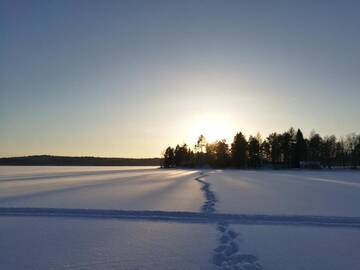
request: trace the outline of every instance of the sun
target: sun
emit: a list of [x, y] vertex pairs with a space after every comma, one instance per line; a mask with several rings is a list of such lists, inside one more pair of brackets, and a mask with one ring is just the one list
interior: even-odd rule
[[188, 142], [195, 144], [198, 138], [202, 133], [205, 137], [208, 142], [212, 142], [218, 140], [226, 139], [229, 142], [234, 135], [233, 132], [233, 126], [229, 118], [222, 115], [214, 115], [202, 115], [194, 117], [189, 127], [188, 136]]

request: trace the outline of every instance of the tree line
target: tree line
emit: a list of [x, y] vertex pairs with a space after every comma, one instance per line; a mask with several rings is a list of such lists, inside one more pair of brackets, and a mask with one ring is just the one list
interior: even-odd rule
[[201, 167], [224, 168], [228, 167], [239, 168], [259, 168], [263, 167], [276, 168], [320, 168], [322, 167], [331, 168], [335, 166], [357, 168], [360, 164], [360, 135], [353, 133], [348, 135], [344, 138], [337, 139], [334, 135], [321, 137], [321, 135], [313, 131], [308, 138], [305, 138], [301, 130], [297, 129], [291, 128], [283, 133], [271, 133], [267, 138], [263, 139], [259, 133], [255, 136], [246, 137], [241, 131], [234, 136], [233, 142], [229, 145], [225, 139], [212, 142], [207, 142], [206, 138], [201, 134], [196, 144], [192, 149], [187, 144], [177, 145], [175, 148], [168, 146], [164, 152], [162, 166], [166, 168], [177, 167]]
[[62, 156], [40, 155], [35, 155], [31, 156], [15, 157], [4, 158], [0, 158], [0, 165], [12, 165], [45, 166], [160, 166], [161, 160], [160, 158], [112, 158], [96, 157], [86, 156], [80, 157]]

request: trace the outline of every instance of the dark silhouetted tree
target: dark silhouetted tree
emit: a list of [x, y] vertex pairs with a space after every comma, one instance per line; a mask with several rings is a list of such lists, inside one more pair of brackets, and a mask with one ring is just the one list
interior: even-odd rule
[[209, 144], [206, 145], [206, 159], [209, 165], [215, 168], [224, 168], [228, 166], [229, 164], [230, 159], [228, 143], [227, 145], [226, 140], [221, 140], [213, 143]]
[[321, 161], [322, 143], [322, 139], [320, 135], [314, 132], [312, 132], [309, 139], [308, 152], [309, 157], [309, 161]]
[[176, 166], [190, 166], [192, 162], [191, 158], [192, 156], [191, 150], [190, 150], [186, 144], [184, 144], [181, 146], [177, 145], [174, 152]]
[[194, 148], [195, 148], [194, 161], [196, 167], [201, 167], [205, 165], [206, 161], [206, 155], [204, 152], [205, 149], [207, 144], [206, 139], [203, 135], [200, 135]]
[[354, 168], [356, 168], [359, 163], [359, 157], [360, 145], [359, 147], [360, 141], [360, 135], [355, 135], [357, 134], [353, 133], [348, 135], [347, 134], [345, 144], [346, 150], [348, 157], [350, 165]]
[[335, 136], [325, 136], [323, 139], [319, 134], [312, 131], [308, 140], [304, 137], [302, 132], [299, 128], [296, 132], [292, 127], [282, 134], [272, 133], [263, 141], [259, 133], [255, 136], [250, 136], [248, 142], [244, 135], [240, 132], [235, 135], [230, 150], [228, 145], [225, 140], [218, 141], [211, 143], [207, 143], [205, 137], [201, 134], [193, 151], [185, 144], [176, 146], [175, 148], [168, 147], [164, 153], [163, 164], [164, 167], [197, 167], [210, 166], [216, 168], [223, 168], [231, 166], [239, 168], [256, 168], [271, 163], [274, 168], [299, 168], [301, 161], [309, 161], [304, 165], [309, 167], [318, 168], [319, 166], [331, 168], [334, 166], [351, 166], [355, 168], [360, 165], [360, 136], [354, 133], [349, 135], [344, 139], [337, 140]]
[[225, 139], [222, 140], [217, 142], [216, 147], [216, 166], [220, 168], [224, 168], [228, 166], [229, 165], [230, 157], [230, 153], [228, 144], [227, 144]]
[[232, 144], [231, 145], [231, 153], [232, 165], [239, 168], [245, 168], [247, 165], [247, 150], [248, 144], [246, 139], [244, 135], [240, 132], [234, 136], [234, 140]]
[[331, 168], [333, 165], [335, 161], [336, 157], [336, 137], [332, 135], [333, 136], [325, 137], [322, 141], [321, 161], [321, 162], [323, 166], [328, 166], [326, 167]]
[[281, 137], [281, 149], [283, 157], [283, 162], [286, 167], [291, 167], [294, 162], [293, 163], [294, 158], [294, 154], [295, 136], [295, 132], [293, 128], [290, 128], [288, 131], [283, 133]]
[[298, 129], [296, 135], [296, 139], [294, 149], [294, 167], [299, 168], [300, 166], [300, 161], [306, 161], [307, 149], [307, 147], [306, 142], [300, 129]]
[[207, 144], [205, 136], [201, 134], [198, 139], [197, 142], [197, 144], [195, 146], [195, 150], [199, 152], [203, 153], [203, 151], [206, 147], [206, 143]]
[[165, 151], [164, 153], [163, 166], [166, 168], [174, 167], [176, 164], [175, 165], [175, 160], [174, 149], [172, 147], [168, 147]]
[[272, 133], [267, 137], [267, 141], [269, 145], [270, 148], [271, 162], [274, 165], [272, 166], [276, 166], [282, 162], [281, 143], [281, 135], [280, 135], [276, 133]]
[[345, 149], [345, 144], [343, 138], [339, 138], [341, 139], [336, 143], [336, 156], [335, 161], [336, 165], [341, 166], [346, 166], [347, 161], [347, 157]]
[[267, 164], [271, 163], [271, 148], [270, 143], [266, 140], [264, 140], [261, 145], [263, 160], [263, 164]]
[[249, 137], [248, 148], [248, 163], [249, 167], [254, 168], [256, 168], [260, 166], [261, 156], [261, 151], [259, 139], [256, 137], [251, 136]]
[[355, 167], [356, 166], [360, 166], [360, 133], [357, 137], [357, 138], [354, 149]]

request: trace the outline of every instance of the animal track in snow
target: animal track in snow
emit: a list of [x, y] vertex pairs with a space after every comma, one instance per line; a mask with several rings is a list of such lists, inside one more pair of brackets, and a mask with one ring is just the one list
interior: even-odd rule
[[199, 177], [195, 178], [195, 180], [202, 184], [201, 190], [203, 191], [205, 198], [206, 199], [204, 203], [201, 208], [202, 212], [208, 213], [212, 213], [216, 211], [215, 206], [217, 200], [214, 192], [210, 190], [210, 184], [205, 181], [204, 181], [200, 179], [209, 176], [201, 172]]
[[[240, 252], [240, 242], [238, 238], [239, 234], [229, 228], [229, 224], [226, 222], [219, 222], [216, 226], [219, 236], [218, 246], [214, 249], [214, 253], [212, 259], [213, 263], [217, 266], [218, 269], [225, 270], [259, 270], [263, 269], [259, 263], [257, 257], [251, 254], [244, 253]], [[202, 184], [201, 191], [202, 189], [205, 199], [205, 201], [200, 210], [205, 213], [212, 213], [216, 211], [215, 205], [217, 201], [215, 194], [210, 188], [211, 184], [203, 180], [202, 179], [208, 176], [201, 171], [200, 176], [194, 179]]]
[[218, 223], [217, 226], [217, 230], [219, 233], [219, 241], [218, 245], [214, 250], [213, 258], [213, 262], [219, 269], [224, 270], [258, 270], [263, 269], [259, 263], [257, 257], [251, 254], [243, 253], [240, 250], [240, 246], [239, 233], [233, 231], [227, 223]]

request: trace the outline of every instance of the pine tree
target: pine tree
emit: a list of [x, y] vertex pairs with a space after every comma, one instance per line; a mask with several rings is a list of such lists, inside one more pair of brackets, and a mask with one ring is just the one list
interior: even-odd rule
[[246, 139], [244, 135], [240, 132], [234, 136], [234, 140], [232, 144], [231, 145], [231, 157], [233, 166], [240, 168], [246, 168], [247, 164], [247, 152], [248, 144]]
[[174, 167], [175, 165], [175, 160], [174, 149], [170, 147], [168, 147], [165, 151], [164, 155], [163, 166], [166, 168]]
[[306, 142], [300, 129], [298, 129], [296, 135], [296, 139], [294, 153], [294, 167], [299, 168], [300, 166], [300, 162], [306, 160], [306, 150], [307, 152], [306, 146]]
[[260, 166], [260, 160], [261, 154], [260, 143], [257, 137], [250, 136], [249, 138], [248, 147], [248, 163], [249, 167], [254, 168], [256, 168]]

